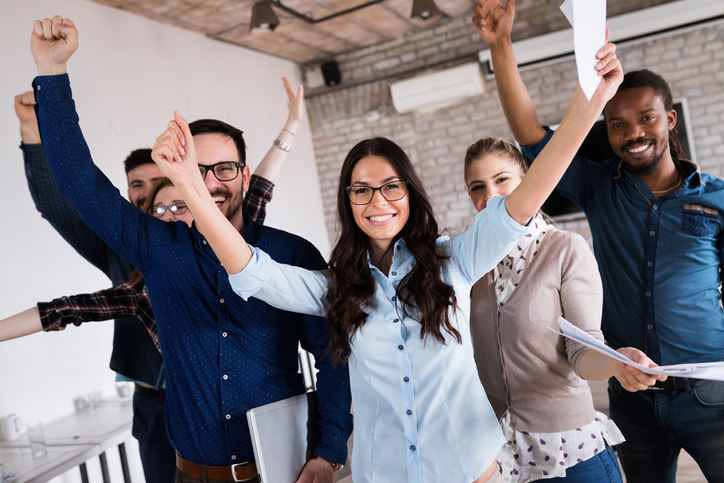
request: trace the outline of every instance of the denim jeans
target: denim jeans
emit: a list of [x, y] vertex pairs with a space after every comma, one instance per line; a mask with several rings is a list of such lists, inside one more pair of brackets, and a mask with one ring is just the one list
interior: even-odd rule
[[592, 457], [587, 460], [566, 469], [566, 477], [553, 478], [539, 481], [551, 482], [586, 483], [622, 483], [621, 471], [618, 465], [616, 457], [612, 448], [607, 445], [605, 450]]
[[138, 440], [141, 459], [146, 483], [170, 483], [174, 481], [176, 468], [175, 452], [169, 442], [164, 423], [164, 398], [157, 398], [146, 396], [134, 391], [133, 400], [133, 417], [132, 434]]
[[709, 482], [724, 482], [724, 382], [710, 381], [700, 381], [684, 390], [667, 392], [652, 390], [630, 393], [623, 389], [615, 379], [610, 379], [609, 386], [610, 415], [626, 438], [626, 442], [617, 447], [628, 482], [659, 482], [674, 483], [679, 453], [682, 448], [694, 458]]

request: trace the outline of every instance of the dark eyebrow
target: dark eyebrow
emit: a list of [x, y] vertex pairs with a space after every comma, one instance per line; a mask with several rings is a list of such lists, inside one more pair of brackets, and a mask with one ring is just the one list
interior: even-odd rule
[[[399, 181], [401, 179], [397, 176], [392, 176], [382, 180], [382, 185], [388, 184], [390, 182], [395, 180]], [[361, 185], [368, 186], [372, 186], [368, 183], [363, 181], [357, 181], [353, 183], [352, 182], [352, 186]]]
[[[637, 115], [641, 115], [657, 110], [654, 108], [651, 108], [637, 112]], [[622, 118], [620, 117], [611, 117], [607, 119], [607, 122], [610, 122], [615, 120], [619, 120]]]
[[506, 173], [508, 174], [512, 174], [512, 172], [508, 171], [503, 171], [499, 173], [494, 175], [493, 178], [495, 178], [501, 175]]

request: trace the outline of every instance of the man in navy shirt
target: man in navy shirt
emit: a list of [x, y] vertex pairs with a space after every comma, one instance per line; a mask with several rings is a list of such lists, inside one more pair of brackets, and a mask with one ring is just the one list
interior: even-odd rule
[[[603, 332], [611, 347], [633, 346], [645, 351], [658, 364], [710, 362], [724, 360], [724, 320], [721, 306], [720, 269], [724, 253], [724, 181], [699, 172], [699, 167], [685, 158], [676, 134], [676, 116], [669, 87], [661, 77], [649, 71], [628, 72], [616, 95], [604, 109], [609, 141], [618, 158], [597, 163], [577, 155], [556, 189], [579, 206], [588, 218], [604, 289]], [[629, 394], [613, 378], [609, 384], [610, 414], [627, 439], [618, 449], [628, 481], [674, 482], [678, 456], [682, 447], [693, 456], [709, 481], [724, 481], [724, 383], [671, 377], [648, 390]], [[477, 8], [474, 23], [490, 47], [500, 99], [510, 127], [527, 157], [533, 160], [549, 140], [552, 132], [540, 125], [533, 103], [519, 74], [510, 38], [515, 2], [509, 1], [504, 9], [497, 0], [486, 0]]]
[[[177, 481], [235, 480], [256, 481], [253, 454], [245, 414], [248, 409], [305, 392], [302, 377], [297, 371], [297, 344], [313, 353], [317, 361], [321, 441], [298, 482], [334, 482], [334, 470], [346, 461], [346, 443], [351, 430], [349, 380], [346, 366], [334, 367], [326, 350], [330, 333], [325, 320], [281, 311], [259, 301], [244, 301], [233, 293], [225, 271], [200, 232], [181, 223], [166, 223], [141, 213], [127, 202], [93, 163], [79, 126], [65, 65], [77, 46], [77, 31], [70, 20], [56, 17], [36, 22], [30, 43], [39, 73], [34, 84], [41, 135], [51, 169], [61, 191], [72, 202], [87, 225], [144, 275], [153, 306], [166, 369], [166, 424], [169, 438], [178, 455]], [[254, 223], [240, 210], [243, 191], [249, 184], [249, 168], [245, 166], [245, 149], [241, 132], [221, 121], [197, 121], [192, 131], [205, 182], [221, 211], [250, 243], [259, 246], [280, 262], [312, 269], [323, 268], [324, 260], [313, 246], [299, 237]]]

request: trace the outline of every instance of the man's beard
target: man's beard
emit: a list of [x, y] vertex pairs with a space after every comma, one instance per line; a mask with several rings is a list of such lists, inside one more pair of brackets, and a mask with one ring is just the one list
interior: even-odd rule
[[234, 199], [230, 191], [224, 190], [216, 190], [211, 193], [212, 197], [219, 196], [225, 197], [225, 203], [228, 203], [225, 216], [231, 222], [233, 219], [239, 212], [242, 208], [244, 195], [243, 190], [240, 197], [231, 204], [232, 200]]
[[[657, 171], [659, 163], [667, 149], [669, 149], [668, 139], [660, 153], [654, 153], [653, 158], [649, 164], [644, 166], [632, 166], [624, 157], [622, 159], [628, 172], [639, 178], [643, 178], [651, 176]], [[629, 143], [627, 145], [643, 142], [640, 140], [636, 140], [635, 142]], [[656, 142], [654, 141], [651, 146], [656, 146]], [[622, 150], [626, 150], [625, 146]], [[647, 139], [642, 141], [648, 141]]]

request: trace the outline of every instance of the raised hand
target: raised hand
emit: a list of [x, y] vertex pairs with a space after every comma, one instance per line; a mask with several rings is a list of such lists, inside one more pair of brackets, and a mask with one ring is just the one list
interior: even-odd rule
[[190, 132], [187, 121], [175, 110], [174, 120], [170, 121], [165, 132], [157, 138], [152, 150], [152, 157], [163, 173], [167, 177], [177, 186], [193, 179], [201, 177], [197, 162], [193, 138]]
[[[606, 43], [597, 53], [597, 58], [600, 59], [595, 68], [600, 76], [602, 76], [602, 81], [594, 94], [594, 97], [599, 96], [606, 102], [612, 98], [616, 93], [624, 77], [623, 69], [621, 64], [616, 55], [616, 46], [612, 43]], [[606, 40], [608, 40], [610, 31], [606, 28]]]
[[[621, 384], [623, 388], [630, 392], [634, 392], [646, 389], [655, 384], [657, 380], [664, 381], [666, 376], [647, 374], [639, 370], [634, 367], [615, 360], [611, 360], [610, 367], [614, 376]], [[656, 364], [641, 351], [631, 347], [622, 347], [616, 351], [624, 355], [633, 361], [646, 367], [656, 367]]]
[[515, 0], [508, 0], [505, 7], [502, 6], [499, 0], [481, 0], [479, 5], [473, 5], [473, 11], [474, 15], [472, 20], [479, 34], [487, 44], [492, 47], [499, 41], [509, 39], [513, 24], [515, 15]]
[[289, 111], [288, 119], [285, 125], [285, 129], [288, 129], [293, 136], [301, 122], [303, 114], [304, 100], [304, 95], [303, 86], [299, 85], [298, 89], [295, 91], [289, 79], [285, 77], [282, 77], [283, 85], [288, 97], [287, 104]]
[[33, 92], [29, 91], [14, 97], [14, 109], [20, 123], [20, 130], [23, 143], [28, 144], [39, 144], [41, 140], [38, 127], [37, 119], [34, 110], [35, 101]]
[[55, 16], [51, 19], [36, 20], [33, 25], [33, 31], [31, 35], [31, 51], [40, 75], [56, 75], [66, 73], [66, 62], [78, 48], [78, 30], [70, 19]]

